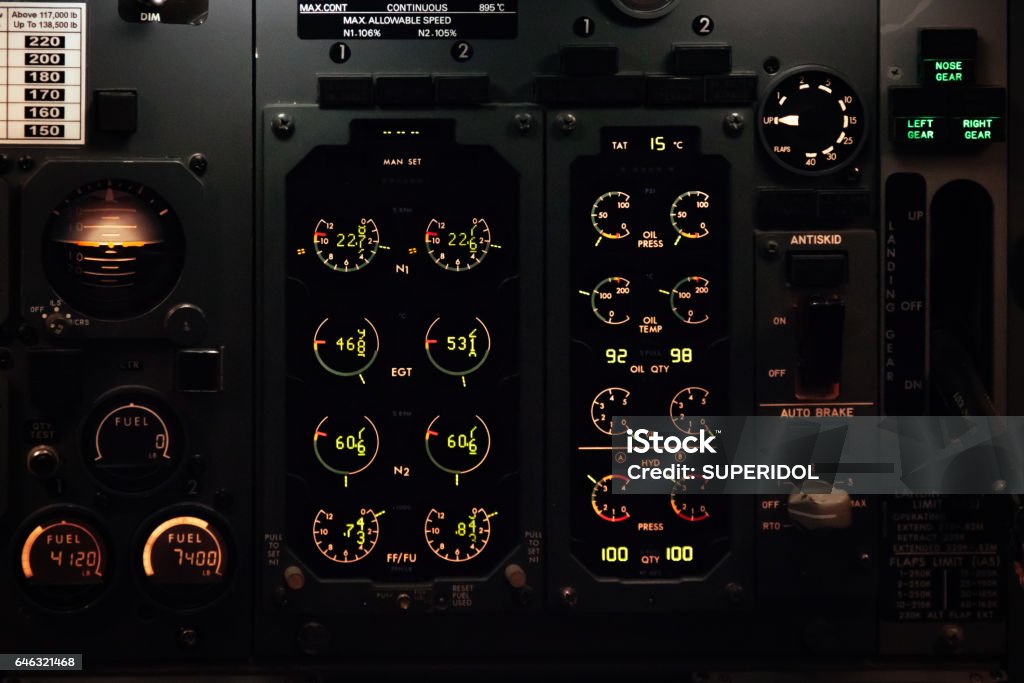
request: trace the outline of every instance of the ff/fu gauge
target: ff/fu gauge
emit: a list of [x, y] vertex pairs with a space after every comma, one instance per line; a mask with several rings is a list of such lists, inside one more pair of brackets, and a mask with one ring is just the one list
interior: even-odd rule
[[489, 513], [483, 508], [474, 507], [468, 514], [453, 515], [432, 508], [427, 516], [424, 529], [427, 545], [436, 556], [450, 562], [466, 562], [478, 556], [486, 547], [491, 535], [491, 520], [498, 512]]
[[355, 563], [367, 557], [373, 550], [378, 540], [380, 531], [379, 519], [385, 512], [375, 512], [371, 509], [361, 508], [358, 513], [346, 516], [322, 509], [317, 512], [313, 524], [313, 533], [314, 543], [322, 555], [332, 562], [343, 564]]
[[801, 174], [822, 174], [839, 170], [853, 161], [866, 139], [866, 117], [862, 102], [851, 86], [836, 74], [822, 70], [809, 69], [795, 72], [782, 78], [765, 98], [761, 108], [760, 125], [761, 138], [770, 157], [789, 170]]

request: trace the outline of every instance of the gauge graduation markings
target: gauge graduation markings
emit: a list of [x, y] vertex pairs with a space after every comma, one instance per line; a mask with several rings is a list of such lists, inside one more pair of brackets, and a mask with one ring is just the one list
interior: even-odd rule
[[[596, 515], [604, 521], [616, 523], [628, 520], [631, 516], [625, 503], [617, 506], [611, 502], [615, 495], [624, 494], [630, 482], [626, 476], [618, 474], [609, 474], [598, 480], [588, 474], [588, 478], [594, 485], [591, 494], [591, 506]], [[618, 485], [616, 491], [614, 485]]]
[[[429, 459], [439, 469], [448, 474], [454, 475], [456, 487], [460, 485], [460, 476], [471, 473], [479, 468], [488, 457], [491, 447], [491, 435], [486, 421], [479, 415], [472, 415], [472, 427], [438, 414], [429, 424], [424, 439], [424, 446]], [[446, 438], [442, 438], [442, 431], [449, 433]], [[432, 448], [432, 440], [437, 446]]]
[[[624, 412], [629, 403], [630, 391], [617, 387], [612, 387], [603, 390], [596, 395], [591, 404], [591, 419], [595, 427], [604, 434], [611, 436], [621, 435], [626, 432], [625, 418], [620, 418], [620, 425], [613, 424], [615, 413], [611, 411], [615, 409]], [[616, 431], [617, 426], [622, 429]]]
[[670, 221], [678, 236], [673, 245], [678, 245], [683, 239], [696, 240], [706, 238], [710, 233], [710, 219], [711, 199], [709, 193], [698, 190], [691, 190], [678, 196], [673, 203], [670, 210]]
[[629, 322], [631, 318], [627, 312], [624, 318], [616, 319], [618, 307], [614, 304], [617, 299], [627, 299], [631, 292], [631, 282], [623, 277], [614, 276], [605, 279], [600, 282], [589, 292], [581, 290], [579, 293], [590, 298], [591, 310], [598, 319], [605, 324], [615, 326], [624, 324]]
[[322, 555], [330, 561], [340, 564], [349, 564], [357, 562], [368, 556], [375, 549], [380, 533], [379, 519], [385, 515], [385, 511], [376, 512], [368, 508], [362, 508], [352, 522], [336, 521], [334, 513], [321, 508], [316, 514], [312, 526], [314, 544]]
[[433, 263], [447, 271], [456, 272], [466, 272], [475, 268], [483, 262], [491, 248], [500, 249], [500, 245], [492, 245], [490, 227], [485, 218], [474, 217], [468, 230], [450, 229], [446, 222], [435, 218], [429, 222], [425, 235], [426, 250]]
[[370, 218], [361, 218], [353, 230], [336, 229], [336, 223], [321, 217], [314, 228], [313, 239], [314, 249], [320, 262], [332, 271], [344, 273], [358, 272], [369, 265], [381, 247], [379, 230], [374, 220]]
[[480, 555], [488, 544], [491, 533], [490, 520], [497, 516], [497, 512], [488, 513], [484, 508], [474, 507], [464, 521], [455, 521], [453, 527], [446, 512], [432, 508], [427, 515], [424, 526], [424, 535], [428, 546], [435, 555], [448, 562], [459, 563], [469, 561]]
[[595, 243], [595, 247], [601, 244], [602, 239], [617, 240], [627, 238], [630, 233], [629, 224], [627, 219], [631, 204], [631, 199], [629, 195], [620, 191], [611, 191], [600, 196], [593, 204], [591, 214], [591, 222], [599, 236]]
[[[363, 375], [376, 361], [380, 348], [380, 339], [375, 326], [368, 318], [360, 319], [366, 323], [366, 327], [361, 327], [356, 320], [356, 325], [344, 326], [337, 323], [335, 319], [328, 317], [321, 322], [314, 333], [313, 348], [315, 358], [323, 369], [333, 375], [345, 378], [358, 376], [362, 384], [366, 383]], [[337, 339], [333, 343], [329, 343], [329, 339]]]
[[[374, 463], [380, 448], [380, 435], [374, 422], [367, 416], [361, 416], [361, 421], [366, 424], [357, 423], [348, 429], [336, 430], [333, 446], [327, 446], [322, 453], [320, 442], [331, 438], [327, 428], [331, 416], [325, 416], [316, 427], [313, 439], [313, 448], [315, 457], [324, 468], [331, 472], [343, 476], [343, 486], [348, 488], [349, 478], [365, 471]], [[346, 467], [344, 463], [334, 462], [341, 458], [349, 460], [354, 459], [353, 467]]]
[[677, 283], [670, 292], [658, 290], [670, 297], [670, 304], [673, 314], [684, 323], [690, 325], [701, 325], [710, 321], [710, 317], [708, 301], [711, 295], [711, 285], [708, 279], [701, 276], [690, 276]]

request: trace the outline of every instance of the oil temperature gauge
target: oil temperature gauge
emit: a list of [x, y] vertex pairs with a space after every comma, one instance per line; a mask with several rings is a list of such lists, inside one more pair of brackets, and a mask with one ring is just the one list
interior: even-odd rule
[[448, 512], [431, 509], [426, 518], [424, 530], [427, 545], [435, 555], [444, 560], [455, 563], [468, 561], [476, 557], [485, 549], [491, 534], [491, 519], [497, 516], [497, 512], [488, 513], [484, 508], [475, 507], [467, 514], [449, 516]]
[[627, 476], [616, 474], [610, 474], [598, 480], [588, 476], [593, 485], [591, 496], [591, 506], [596, 515], [602, 520], [615, 523], [628, 520], [630, 516], [628, 508], [624, 498], [618, 497], [626, 492], [629, 482]]
[[326, 318], [319, 325], [314, 335], [313, 348], [316, 359], [322, 368], [334, 375], [342, 377], [360, 376], [372, 366], [378, 355], [380, 343], [376, 328], [370, 320], [365, 318], [348, 321], [336, 318]]
[[324, 265], [333, 271], [346, 273], [359, 271], [368, 266], [377, 253], [380, 246], [380, 233], [373, 219], [363, 218], [353, 226], [336, 226], [336, 223], [321, 218], [314, 229], [313, 241], [317, 256]]
[[706, 323], [710, 320], [709, 303], [711, 296], [711, 285], [707, 278], [693, 275], [682, 280], [675, 285], [670, 293], [671, 308], [674, 315], [683, 322], [689, 325], [700, 325]]
[[427, 252], [434, 263], [445, 270], [456, 272], [465, 272], [473, 269], [482, 263], [492, 247], [490, 227], [484, 218], [473, 218], [471, 224], [465, 227], [450, 227], [444, 222], [434, 219], [430, 221], [426, 231], [425, 240]]
[[491, 349], [491, 340], [489, 332], [483, 321], [479, 318], [464, 319], [439, 317], [433, 321], [427, 330], [424, 343], [427, 355], [431, 363], [441, 372], [451, 376], [464, 377], [480, 369], [486, 361]]
[[593, 400], [591, 406], [591, 419], [596, 428], [603, 433], [612, 436], [624, 434], [628, 427], [625, 415], [628, 411], [630, 392], [621, 388], [613, 387], [601, 391]]
[[822, 70], [810, 69], [796, 72], [783, 78], [764, 100], [761, 108], [760, 129], [762, 141], [769, 155], [788, 170], [805, 175], [833, 172], [851, 163], [866, 140], [866, 118], [863, 104], [851, 86], [835, 74]]
[[673, 227], [679, 235], [675, 242], [677, 246], [683, 239], [698, 240], [707, 237], [710, 233], [711, 226], [710, 216], [711, 202], [710, 197], [707, 193], [700, 191], [690, 191], [681, 195], [676, 199], [671, 208], [670, 219]]
[[313, 448], [315, 456], [321, 465], [331, 472], [344, 476], [347, 487], [348, 477], [361, 473], [371, 466], [379, 451], [379, 433], [375, 424], [370, 418], [365, 416], [354, 418], [332, 420], [328, 415], [316, 427], [313, 438]]
[[427, 428], [425, 439], [425, 450], [431, 462], [442, 471], [455, 476], [456, 486], [459, 482], [459, 477], [475, 470], [481, 466], [489, 454], [491, 446], [491, 437], [487, 424], [479, 415], [455, 417], [439, 415], [435, 417]]
[[385, 515], [384, 511], [376, 512], [368, 508], [361, 508], [358, 513], [346, 516], [337, 515], [333, 512], [321, 509], [317, 513], [313, 523], [313, 538], [316, 546], [322, 555], [332, 562], [343, 564], [355, 563], [367, 557], [373, 550], [378, 540], [380, 531], [379, 518]]
[[592, 208], [591, 217], [592, 225], [599, 235], [597, 245], [602, 239], [617, 240], [626, 238], [630, 235], [629, 218], [631, 206], [631, 199], [629, 195], [618, 191], [613, 191], [603, 195], [596, 200]]
[[710, 393], [707, 389], [700, 387], [689, 387], [677, 393], [673, 398], [670, 405], [670, 415], [674, 425], [681, 431], [690, 435], [698, 435], [701, 429], [710, 430], [705, 418], [709, 404]]
[[580, 293], [589, 297], [592, 311], [597, 318], [603, 323], [615, 326], [624, 324], [630, 321], [630, 316], [626, 311], [628, 307], [627, 303], [631, 293], [631, 282], [623, 277], [611, 277], [603, 280], [596, 285], [591, 292], [581, 291]]

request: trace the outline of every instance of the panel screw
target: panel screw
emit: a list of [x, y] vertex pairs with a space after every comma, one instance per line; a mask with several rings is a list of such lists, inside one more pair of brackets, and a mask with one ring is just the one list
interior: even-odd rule
[[570, 133], [576, 130], [578, 123], [577, 117], [571, 113], [562, 113], [557, 116], [556, 120], [561, 130], [566, 133]]
[[198, 633], [194, 628], [183, 627], [179, 630], [178, 637], [179, 644], [183, 647], [191, 649], [197, 645], [198, 641]]
[[888, 71], [888, 75], [891, 80], [899, 80], [903, 77], [903, 72], [901, 68], [897, 66], [891, 66]]
[[529, 113], [523, 112], [515, 115], [514, 120], [517, 127], [520, 133], [525, 134], [531, 131], [534, 125], [534, 117]]
[[955, 651], [960, 648], [963, 638], [963, 633], [960, 627], [956, 625], [951, 624], [944, 627], [940, 638], [940, 642], [944, 648], [950, 651]]
[[27, 171], [31, 170], [34, 166], [34, 159], [30, 156], [23, 156], [18, 159], [18, 167], [23, 171]]
[[730, 582], [725, 588], [727, 596], [732, 603], [737, 604], [743, 601], [744, 593], [744, 589], [741, 584], [734, 582]]
[[853, 166], [848, 169], [845, 174], [845, 179], [848, 183], [853, 184], [859, 182], [862, 178], [863, 173], [860, 167]]
[[764, 251], [767, 256], [772, 257], [778, 254], [779, 250], [779, 244], [776, 240], [771, 240], [766, 242], [764, 246]]
[[578, 595], [575, 589], [570, 586], [562, 588], [560, 592], [563, 602], [570, 607], [575, 607], [578, 603]]
[[745, 119], [739, 112], [734, 112], [729, 114], [725, 117], [724, 124], [725, 129], [728, 134], [739, 135], [742, 131], [745, 125]]
[[764, 61], [763, 67], [766, 73], [770, 74], [774, 74], [778, 72], [780, 68], [780, 60], [776, 57], [769, 57]]
[[290, 138], [295, 133], [295, 125], [291, 116], [283, 112], [276, 115], [272, 123], [272, 129], [275, 136], [282, 140]]
[[195, 175], [200, 176], [204, 175], [208, 168], [208, 159], [202, 154], [196, 153], [189, 160], [189, 168]]

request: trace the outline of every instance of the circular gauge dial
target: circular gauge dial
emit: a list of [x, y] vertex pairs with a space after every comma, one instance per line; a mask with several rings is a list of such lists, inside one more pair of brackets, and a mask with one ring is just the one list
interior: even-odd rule
[[670, 415], [674, 425], [681, 431], [690, 435], [698, 435], [701, 429], [709, 430], [705, 419], [710, 403], [710, 393], [707, 389], [700, 387], [690, 387], [680, 391], [674, 396], [670, 405]]
[[324, 265], [334, 271], [347, 273], [359, 271], [368, 266], [376, 255], [380, 245], [380, 235], [376, 223], [371, 219], [363, 218], [353, 226], [344, 226], [321, 218], [314, 229], [313, 240], [317, 256]]
[[185, 242], [182, 227], [173, 209], [156, 192], [141, 184], [125, 180], [108, 179], [84, 185], [67, 197], [54, 209], [44, 231], [43, 246], [44, 269], [51, 285], [58, 295], [74, 309], [84, 314], [106, 319], [124, 319], [138, 316], [154, 308], [170, 294], [178, 281], [184, 264]]
[[632, 17], [643, 19], [651, 19], [660, 17], [665, 15], [672, 11], [676, 7], [678, 0], [613, 0], [613, 4], [622, 12]]
[[596, 428], [603, 433], [612, 436], [624, 434], [628, 427], [625, 415], [628, 411], [630, 392], [621, 388], [609, 388], [600, 392], [593, 400], [591, 406], [591, 419]]
[[379, 432], [371, 419], [365, 416], [343, 419], [333, 419], [327, 415], [316, 427], [313, 438], [313, 447], [316, 458], [323, 467], [336, 474], [347, 476], [359, 474], [371, 466], [379, 451]]
[[700, 191], [690, 191], [679, 196], [674, 202], [671, 208], [670, 219], [673, 226], [679, 236], [676, 241], [676, 245], [684, 239], [693, 240], [703, 239], [710, 234], [711, 226], [711, 199], [707, 193]]
[[449, 562], [465, 562], [477, 557], [485, 548], [490, 538], [491, 530], [491, 520], [497, 513], [488, 513], [485, 509], [474, 507], [468, 514], [452, 515], [444, 511], [431, 509], [426, 518], [424, 530], [427, 545], [435, 555]]
[[450, 227], [444, 222], [434, 219], [430, 221], [426, 231], [425, 240], [427, 252], [434, 263], [445, 270], [460, 272], [469, 271], [481, 264], [491, 249], [491, 233], [487, 221], [482, 218], [473, 218], [470, 225], [463, 227]]
[[180, 427], [168, 408], [151, 396], [131, 394], [117, 394], [103, 401], [96, 407], [86, 425], [84, 450], [86, 466], [93, 476], [106, 485], [119, 490], [136, 491], [152, 488], [167, 479], [180, 462], [182, 450]]
[[358, 513], [345, 516], [321, 509], [317, 513], [313, 523], [313, 538], [316, 546], [322, 555], [332, 562], [343, 564], [358, 562], [368, 556], [373, 550], [379, 538], [379, 518], [385, 514], [364, 507]]
[[314, 335], [313, 347], [315, 356], [321, 367], [332, 374], [343, 377], [351, 377], [360, 375], [371, 367], [377, 358], [380, 342], [376, 327], [368, 318], [349, 320], [334, 318], [326, 318], [319, 325]]
[[[672, 509], [678, 517], [684, 521], [694, 523], [708, 521], [711, 517], [710, 508], [705, 499], [693, 496], [687, 497], [686, 487], [677, 483], [673, 488], [670, 500]], [[687, 482], [692, 485], [696, 483], [699, 487], [699, 482]]]
[[467, 376], [480, 369], [486, 361], [491, 349], [491, 338], [487, 327], [480, 318], [439, 318], [432, 322], [427, 331], [425, 338], [425, 347], [428, 358], [435, 368], [448, 375], [455, 376]]
[[204, 513], [178, 515], [165, 518], [154, 525], [146, 536], [141, 555], [142, 574], [149, 589], [158, 601], [173, 607], [192, 607], [210, 602], [225, 590], [231, 561], [227, 540], [219, 523], [213, 521]]
[[70, 516], [43, 519], [29, 531], [22, 544], [20, 555], [20, 568], [25, 587], [38, 602], [57, 609], [71, 609], [84, 606], [99, 594], [106, 579], [108, 557], [105, 542], [100, 532], [88, 522]]
[[481, 466], [489, 454], [491, 443], [490, 433], [486, 423], [479, 415], [456, 417], [438, 415], [433, 419], [427, 429], [425, 439], [425, 447], [429, 460], [441, 470], [449, 474], [463, 475], [473, 471]]
[[591, 496], [591, 505], [595, 514], [603, 520], [615, 523], [624, 521], [630, 518], [628, 506], [624, 498], [618, 497], [626, 492], [630, 480], [625, 475], [612, 474], [595, 481]]
[[590, 299], [592, 311], [599, 320], [608, 325], [621, 325], [631, 321], [628, 312], [628, 303], [631, 292], [631, 284], [627, 279], [619, 277], [611, 277], [601, 281], [595, 286], [590, 294]]
[[821, 70], [805, 70], [786, 76], [767, 95], [761, 109], [760, 127], [762, 140], [769, 155], [788, 170], [803, 174], [821, 174], [838, 170], [852, 162], [865, 141], [866, 118], [862, 102], [850, 85], [833, 73]]
[[705, 277], [693, 276], [682, 280], [673, 287], [671, 294], [671, 307], [674, 315], [683, 322], [690, 325], [700, 325], [710, 321], [711, 299], [711, 284]]
[[618, 191], [613, 191], [603, 195], [596, 200], [592, 208], [591, 217], [592, 224], [601, 238], [613, 240], [624, 239], [630, 235], [629, 218], [631, 206], [631, 199], [629, 195]]

